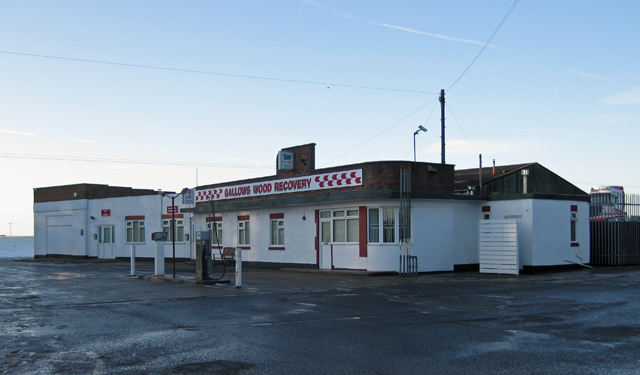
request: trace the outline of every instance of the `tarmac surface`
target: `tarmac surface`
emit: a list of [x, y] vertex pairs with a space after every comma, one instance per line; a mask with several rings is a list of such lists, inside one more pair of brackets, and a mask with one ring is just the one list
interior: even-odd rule
[[[232, 285], [194, 285], [194, 264], [179, 263], [176, 269], [179, 282], [160, 282], [129, 276], [129, 263], [116, 261], [18, 260], [4, 259], [0, 261], [0, 373], [15, 374], [640, 374], [640, 267], [602, 268], [538, 275], [505, 276], [474, 273], [440, 273], [408, 278], [397, 276], [369, 276], [357, 273], [327, 274], [244, 268], [242, 289]], [[154, 274], [152, 262], [137, 262], [137, 275], [149, 278]], [[167, 260], [165, 279], [172, 279], [172, 264]], [[234, 280], [233, 269], [227, 267], [227, 279]]]

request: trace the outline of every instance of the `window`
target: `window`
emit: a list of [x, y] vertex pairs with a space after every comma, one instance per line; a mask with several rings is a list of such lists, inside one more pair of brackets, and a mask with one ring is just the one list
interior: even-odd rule
[[[326, 222], [331, 222], [332, 234], [333, 242], [359, 242], [359, 209], [347, 210], [325, 211], [320, 213], [320, 217]], [[325, 230], [325, 224], [323, 224], [323, 233], [322, 235], [324, 243], [328, 234]]]
[[570, 230], [570, 238], [572, 243], [573, 243], [577, 242], [577, 213], [573, 212], [571, 213]]
[[145, 226], [144, 221], [140, 220], [130, 220], [126, 222], [126, 243], [145, 243]]
[[369, 232], [368, 243], [380, 243], [380, 235], [379, 208], [370, 208], [369, 211]]
[[114, 228], [113, 226], [99, 226], [98, 229], [98, 240], [100, 244], [111, 244], [115, 243], [115, 239]]
[[284, 246], [284, 219], [274, 219], [270, 221], [271, 225], [271, 246]]
[[238, 245], [250, 245], [250, 222], [248, 214], [247, 216], [238, 216]]
[[395, 208], [383, 208], [383, 242], [388, 243], [395, 243], [396, 223]]
[[[175, 220], [175, 229], [176, 233], [175, 242], [184, 242], [184, 228], [182, 219], [177, 219], [179, 220]], [[163, 220], [163, 232], [167, 233], [167, 242], [173, 242], [173, 237], [172, 233], [173, 229], [172, 220]]]
[[[368, 231], [369, 229], [368, 240], [369, 243], [380, 243], [381, 237], [383, 243], [396, 243], [397, 223], [396, 212], [397, 212], [396, 208], [370, 208], [368, 211], [369, 218], [368, 219]], [[382, 218], [380, 217], [382, 213]]]
[[[218, 246], [218, 245], [222, 246], [222, 222], [218, 220], [221, 218], [217, 217], [216, 218], [216, 222], [211, 222], [207, 223], [207, 229], [211, 232], [212, 232], [211, 242], [212, 246]], [[215, 228], [216, 230], [213, 229]]]

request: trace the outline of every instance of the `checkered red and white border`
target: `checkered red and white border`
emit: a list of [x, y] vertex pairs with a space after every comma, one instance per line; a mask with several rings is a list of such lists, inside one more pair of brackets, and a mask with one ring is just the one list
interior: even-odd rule
[[278, 194], [290, 193], [298, 191], [309, 191], [349, 187], [362, 186], [363, 182], [362, 169], [343, 171], [315, 175], [295, 177], [292, 178], [228, 186], [209, 189], [197, 190], [195, 198], [196, 202], [215, 201], [227, 199]]

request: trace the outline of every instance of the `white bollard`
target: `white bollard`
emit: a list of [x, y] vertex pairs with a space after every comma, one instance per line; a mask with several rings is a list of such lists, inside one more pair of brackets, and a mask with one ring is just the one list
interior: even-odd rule
[[131, 253], [130, 257], [131, 265], [131, 276], [136, 276], [135, 257], [135, 245], [132, 244], [131, 247]]
[[164, 241], [156, 241], [155, 265], [155, 276], [164, 276], [165, 274], [164, 255]]
[[241, 288], [242, 286], [242, 252], [241, 248], [237, 247], [236, 248], [235, 252], [236, 266], [235, 274], [236, 282], [236, 288]]

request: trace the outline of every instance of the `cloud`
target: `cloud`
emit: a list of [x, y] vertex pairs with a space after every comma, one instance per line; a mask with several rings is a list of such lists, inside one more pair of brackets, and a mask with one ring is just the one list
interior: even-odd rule
[[98, 143], [98, 141], [92, 140], [77, 139], [73, 139], [73, 141], [74, 141], [82, 143], [88, 143], [93, 144]]
[[640, 104], [640, 87], [631, 86], [631, 90], [629, 90], [610, 96], [600, 99], [599, 102], [605, 104], [621, 105], [630, 104]]
[[344, 18], [353, 20], [360, 21], [362, 22], [363, 20], [357, 18], [349, 15], [348, 14], [339, 12], [328, 8], [313, 1], [309, 0], [298, 0], [302, 3], [316, 7], [324, 10], [338, 15]]
[[28, 133], [15, 131], [5, 130], [0, 130], [0, 133], [12, 134], [16, 135], [29, 136], [35, 136], [38, 134], [34, 133]]
[[[410, 33], [458, 42], [476, 44], [476, 45], [485, 46], [484, 42], [467, 39], [458, 38], [432, 33], [421, 31], [410, 28], [371, 21], [365, 21], [356, 17], [330, 9], [311, 0], [298, 0], [302, 3], [316, 7], [335, 14], [347, 19], [369, 23], [373, 25], [402, 31]], [[492, 45], [487, 45], [487, 47], [504, 50], [505, 49]]]
[[613, 83], [614, 81], [610, 79], [606, 78], [603, 78], [585, 73], [577, 71], [572, 69], [567, 68], [564, 70], [566, 70], [573, 73], [578, 74], [585, 77], [590, 78], [601, 80]]
[[[448, 40], [465, 43], [469, 43], [484, 46], [485, 43], [483, 42], [467, 39], [456, 38], [443, 35], [426, 32], [404, 27], [391, 25], [383, 23], [378, 23], [371, 21], [367, 21], [374, 25], [390, 28], [416, 34], [428, 36], [436, 38]], [[486, 46], [488, 47], [498, 49], [504, 49], [490, 44]]]

